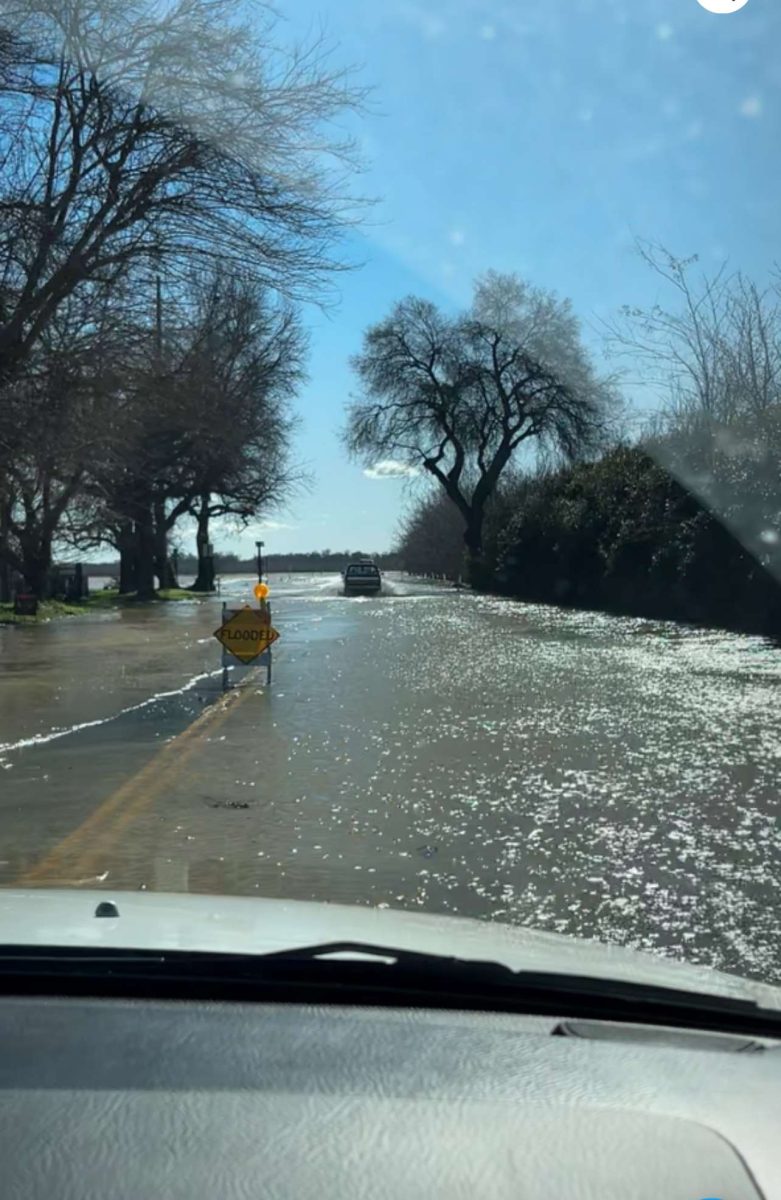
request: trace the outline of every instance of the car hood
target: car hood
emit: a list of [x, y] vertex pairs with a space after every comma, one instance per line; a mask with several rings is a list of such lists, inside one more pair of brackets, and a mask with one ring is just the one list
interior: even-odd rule
[[[499, 962], [511, 969], [568, 974], [703, 992], [781, 1009], [781, 988], [655, 955], [564, 935], [488, 921], [376, 908], [262, 898], [95, 890], [38, 889], [1, 889], [0, 894], [0, 943], [7, 945], [173, 950], [247, 954], [261, 954], [328, 942], [362, 942], [425, 953]], [[97, 905], [110, 899], [117, 907], [119, 917], [96, 917]]]

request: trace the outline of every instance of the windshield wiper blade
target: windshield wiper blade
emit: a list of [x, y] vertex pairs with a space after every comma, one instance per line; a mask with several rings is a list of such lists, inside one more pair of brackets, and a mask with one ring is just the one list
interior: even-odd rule
[[719, 1021], [726, 1017], [753, 1022], [764, 1019], [772, 1024], [775, 1036], [781, 1035], [781, 1010], [764, 1009], [754, 1001], [710, 992], [702, 992], [656, 984], [561, 972], [516, 970], [495, 961], [459, 958], [360, 942], [330, 942], [259, 955], [261, 962], [277, 962], [291, 967], [313, 961], [375, 966], [379, 978], [383, 970], [390, 970], [389, 979], [398, 980], [411, 976], [421, 982], [427, 979], [463, 983], [471, 990], [490, 988], [494, 999], [544, 1003], [549, 1000], [559, 1007], [572, 999], [580, 1006], [595, 1003], [600, 1006], [664, 1009], [669, 1016], [677, 1010], [684, 1018], [684, 1025], [694, 1014], [708, 1021], [709, 1014]]
[[505, 965], [492, 960], [483, 960], [438, 954], [358, 941], [332, 941], [322, 943], [293, 947], [278, 951], [264, 952], [253, 957], [262, 962], [301, 962], [317, 960], [324, 961], [332, 960], [345, 962], [354, 961], [365, 961], [406, 968], [467, 970], [471, 973], [484, 971], [501, 977], [516, 978], [516, 974]]
[[52, 990], [62, 994], [153, 997], [157, 998], [258, 1001], [441, 1008], [542, 1014], [738, 1033], [781, 1038], [781, 1010], [764, 1009], [753, 1001], [650, 984], [565, 973], [513, 970], [501, 963], [434, 954], [363, 942], [337, 941], [254, 954], [180, 950], [131, 950], [95, 947], [0, 947], [0, 993]]

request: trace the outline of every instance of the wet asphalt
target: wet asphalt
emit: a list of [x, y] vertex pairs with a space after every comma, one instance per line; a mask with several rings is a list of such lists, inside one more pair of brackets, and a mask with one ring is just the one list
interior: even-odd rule
[[[125, 609], [28, 628], [0, 628], [0, 883], [224, 892], [381, 905], [502, 920], [644, 948], [781, 982], [780, 651], [760, 638], [516, 603], [394, 577], [377, 598], [345, 598], [337, 576], [294, 576], [272, 580], [273, 619], [280, 632], [269, 688], [263, 670], [232, 670], [230, 692], [222, 694], [219, 646], [211, 634], [220, 622], [221, 599]], [[223, 600], [250, 600], [251, 580], [225, 580]]]

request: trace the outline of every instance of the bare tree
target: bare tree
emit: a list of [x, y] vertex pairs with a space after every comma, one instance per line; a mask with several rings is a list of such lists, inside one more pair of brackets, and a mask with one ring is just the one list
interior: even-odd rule
[[7, 599], [9, 570], [18, 573], [37, 596], [45, 595], [53, 548], [66, 512], [78, 496], [91, 463], [99, 453], [107, 428], [112, 397], [119, 386], [120, 364], [127, 352], [127, 330], [117, 325], [117, 300], [94, 288], [62, 305], [42, 334], [23, 378], [6, 387], [4, 399], [14, 442], [5, 445], [5, 467], [0, 476], [0, 588]]
[[663, 248], [641, 243], [638, 249], [648, 265], [668, 287], [671, 300], [646, 309], [626, 306], [607, 328], [608, 346], [661, 392], [662, 403], [644, 447], [733, 532], [746, 547], [777, 574], [781, 574], [781, 560], [777, 548], [781, 540], [781, 309], [776, 291], [761, 288], [738, 272], [729, 275], [724, 267], [712, 276], [695, 273], [698, 258], [678, 259]]
[[650, 309], [627, 305], [621, 309], [617, 319], [605, 325], [608, 351], [620, 357], [630, 356], [632, 364], [644, 382], [664, 390], [681, 415], [686, 412], [714, 413], [719, 406], [723, 324], [729, 283], [725, 266], [712, 278], [692, 281], [692, 268], [699, 262], [696, 256], [683, 259], [652, 243], [638, 241], [637, 250], [644, 262], [671, 290], [677, 302], [672, 308], [656, 302]]
[[472, 576], [479, 570], [486, 508], [505, 470], [522, 447], [546, 449], [570, 458], [595, 450], [606, 431], [615, 398], [609, 381], [598, 378], [580, 341], [578, 325], [567, 303], [523, 283], [517, 277], [491, 273], [478, 282], [471, 310], [452, 319], [429, 302], [412, 297], [397, 304], [388, 318], [365, 333], [363, 351], [353, 360], [364, 394], [350, 406], [345, 437], [349, 452], [367, 463], [394, 457], [424, 469], [436, 480], [461, 514]]
[[5, 28], [0, 51], [0, 370], [6, 380], [16, 373], [56, 310], [70, 294], [90, 280], [110, 281], [132, 261], [165, 258], [169, 266], [199, 258], [237, 263], [286, 296], [320, 296], [332, 271], [341, 265], [330, 249], [356, 212], [347, 195], [347, 179], [355, 163], [350, 143], [332, 133], [334, 119], [361, 99], [346, 73], [330, 69], [320, 46], [282, 51], [272, 8], [262, 5], [250, 26], [240, 0], [177, 0], [162, 6], [151, 0], [27, 0], [1, 6]]
[[275, 300], [246, 274], [228, 276], [218, 270], [198, 282], [193, 327], [182, 353], [177, 382], [187, 399], [191, 437], [187, 458], [188, 468], [187, 511], [196, 518], [198, 569], [194, 590], [209, 590], [214, 586], [213, 561], [207, 552], [210, 520], [230, 518], [242, 525], [285, 500], [304, 477], [290, 461], [290, 444], [295, 422], [288, 405], [303, 380], [307, 342], [296, 308], [289, 302]]
[[286, 497], [301, 477], [289, 456], [294, 423], [289, 404], [302, 377], [306, 342], [294, 305], [274, 297], [251, 277], [218, 269], [194, 276], [167, 305], [159, 342], [149, 325], [136, 343], [134, 353], [124, 357], [121, 389], [113, 397], [109, 431], [87, 474], [77, 513], [70, 522], [71, 540], [84, 547], [110, 541], [120, 554], [120, 588], [144, 600], [155, 596], [155, 575], [161, 588], [176, 585], [168, 550], [170, 536], [182, 518], [196, 518], [199, 559], [197, 589], [208, 590], [213, 586], [213, 568], [207, 551], [210, 519], [221, 516], [244, 524]]

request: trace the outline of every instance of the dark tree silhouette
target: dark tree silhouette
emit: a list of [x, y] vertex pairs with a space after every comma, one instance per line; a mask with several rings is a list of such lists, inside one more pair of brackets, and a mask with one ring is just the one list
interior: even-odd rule
[[345, 440], [350, 453], [366, 463], [395, 458], [430, 473], [459, 511], [464, 525], [464, 539], [473, 579], [479, 576], [486, 508], [513, 456], [525, 445], [571, 458], [592, 452], [605, 435], [614, 400], [611, 384], [597, 377], [581, 344], [578, 325], [567, 304], [512, 277], [490, 273], [478, 283], [472, 308], [462, 315], [450, 318], [425, 299], [409, 298], [396, 305], [388, 318], [368, 330], [354, 367], [362, 386], [362, 396], [350, 405]]

